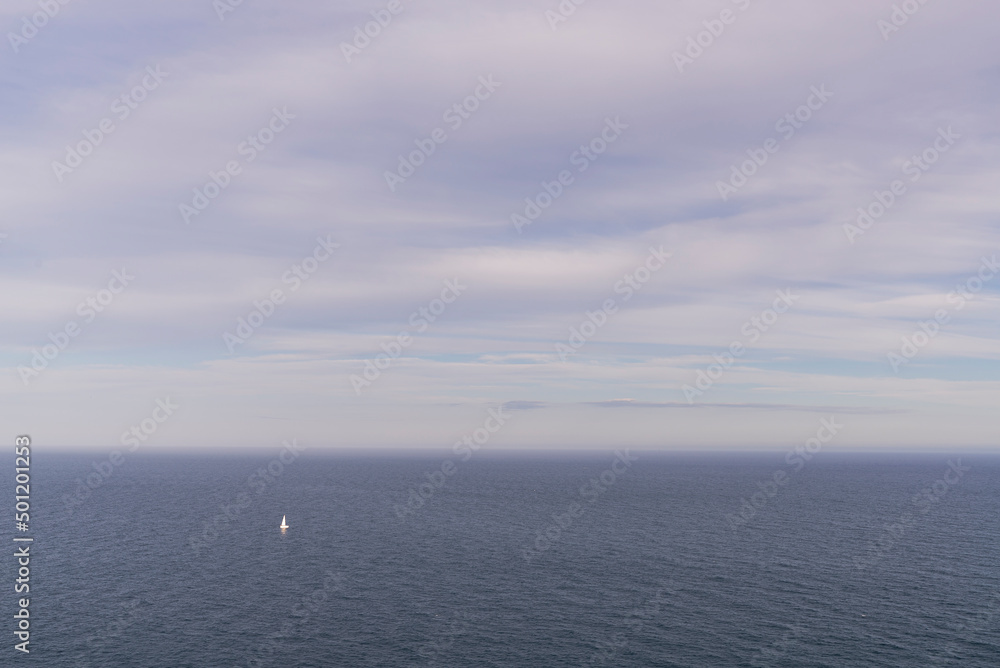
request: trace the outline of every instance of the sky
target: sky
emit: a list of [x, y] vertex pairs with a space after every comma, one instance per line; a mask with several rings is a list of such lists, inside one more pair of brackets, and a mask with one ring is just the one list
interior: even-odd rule
[[817, 435], [824, 419], [842, 425], [826, 446], [843, 449], [995, 449], [1000, 398], [998, 168], [997, 5], [986, 0], [806, 3], [787, 0], [635, 1], [285, 2], [186, 0], [159, 3], [9, 0], [0, 7], [3, 47], [0, 153], [0, 430], [52, 448], [115, 448], [136, 428], [144, 449], [279, 447], [288, 438], [319, 448], [444, 448], [471, 436], [483, 448], [790, 449]]

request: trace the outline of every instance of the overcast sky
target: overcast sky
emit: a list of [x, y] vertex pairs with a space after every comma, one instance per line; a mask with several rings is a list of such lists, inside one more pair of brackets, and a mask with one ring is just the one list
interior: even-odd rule
[[284, 3], [72, 1], [43, 16], [37, 2], [10, 0], [0, 7], [3, 32], [0, 257], [0, 424], [6, 434], [29, 433], [38, 445], [110, 448], [168, 397], [177, 407], [144, 442], [148, 448], [273, 446], [290, 437], [317, 447], [446, 447], [485, 424], [490, 407], [509, 417], [485, 447], [778, 448], [801, 445], [831, 415], [844, 425], [830, 448], [950, 448], [995, 446], [1000, 366], [998, 326], [998, 63], [995, 1], [905, 2], [910, 16], [887, 0], [826, 3], [785, 0], [572, 2], [552, 0]]

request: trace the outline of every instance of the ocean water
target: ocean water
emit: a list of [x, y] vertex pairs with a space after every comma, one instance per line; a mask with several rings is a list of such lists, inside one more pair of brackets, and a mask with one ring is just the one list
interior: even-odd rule
[[[468, 461], [445, 456], [322, 456], [310, 452], [278, 467], [274, 455], [133, 455], [76, 506], [65, 499], [105, 456], [48, 454], [36, 446], [32, 464], [31, 655], [5, 648], [0, 664], [60, 667], [415, 666], [825, 666], [1000, 666], [1000, 459], [986, 455], [818, 455], [808, 462], [787, 463], [783, 454], [701, 455], [602, 452], [590, 455], [476, 455]], [[14, 559], [1, 562], [4, 584], [15, 579]], [[13, 600], [4, 596], [5, 619], [12, 620]], [[5, 474], [0, 490], [11, 499], [10, 478]], [[291, 527], [285, 534], [277, 528], [284, 514]]]

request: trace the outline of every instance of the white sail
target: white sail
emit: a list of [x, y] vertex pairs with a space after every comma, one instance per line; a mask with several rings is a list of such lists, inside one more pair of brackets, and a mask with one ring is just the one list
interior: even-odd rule
[[289, 527], [288, 526], [286, 522], [286, 518], [283, 514], [283, 517], [282, 522], [279, 528], [285, 529]]

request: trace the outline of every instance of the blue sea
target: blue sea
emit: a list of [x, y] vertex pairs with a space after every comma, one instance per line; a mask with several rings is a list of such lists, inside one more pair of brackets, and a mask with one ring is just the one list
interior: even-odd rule
[[[98, 471], [108, 454], [54, 454], [35, 446], [32, 461], [31, 655], [13, 651], [13, 597], [5, 595], [3, 666], [94, 667], [566, 666], [995, 667], [1000, 665], [1000, 458], [989, 455], [820, 454], [790, 463], [782, 453], [672, 454], [611, 450], [585, 454], [477, 453], [467, 461], [448, 455], [321, 455], [311, 451], [280, 461], [277, 453], [132, 455], [105, 477]], [[5, 591], [16, 578], [14, 558], [0, 565]], [[12, 498], [12, 470], [0, 484], [4, 498]], [[88, 474], [97, 474], [100, 483], [84, 492]], [[278, 530], [283, 515], [291, 528]]]

